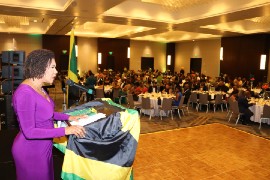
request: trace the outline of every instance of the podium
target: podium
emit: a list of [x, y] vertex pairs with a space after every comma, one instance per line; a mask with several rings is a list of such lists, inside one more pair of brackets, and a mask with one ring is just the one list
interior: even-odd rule
[[54, 143], [55, 147], [65, 153], [61, 176], [64, 179], [95, 179], [126, 180], [133, 179], [132, 167], [137, 149], [140, 131], [140, 120], [138, 112], [132, 109], [128, 109], [120, 105], [115, 103], [110, 99], [105, 98], [100, 101], [92, 101], [64, 112], [71, 115], [86, 114], [92, 115], [93, 112], [106, 114], [106, 117], [84, 126], [87, 132], [85, 138], [78, 138], [72, 134], [69, 137], [55, 138]]

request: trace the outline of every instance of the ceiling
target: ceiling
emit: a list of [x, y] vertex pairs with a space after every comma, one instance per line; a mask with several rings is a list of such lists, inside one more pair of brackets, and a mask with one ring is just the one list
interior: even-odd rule
[[257, 33], [270, 33], [270, 0], [56, 0], [10, 0], [8, 1], [0, 0], [0, 32], [14, 33], [68, 35], [73, 27], [76, 36], [89, 37], [122, 38], [163, 42], [175, 42], [191, 40], [206, 39]]

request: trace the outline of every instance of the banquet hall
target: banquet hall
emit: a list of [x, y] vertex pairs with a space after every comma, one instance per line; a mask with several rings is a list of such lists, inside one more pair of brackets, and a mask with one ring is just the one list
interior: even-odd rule
[[[12, 95], [23, 79], [22, 67], [25, 59], [30, 52], [36, 49], [48, 49], [54, 52], [58, 75], [53, 85], [44, 87], [56, 105], [55, 110], [61, 112], [92, 101], [99, 101], [103, 98], [110, 98], [115, 106], [136, 110], [140, 124], [140, 134], [133, 167], [132, 178], [140, 180], [148, 179], [270, 179], [270, 172], [267, 167], [270, 163], [270, 156], [266, 153], [270, 146], [270, 116], [267, 109], [270, 105], [270, 56], [270, 2], [266, 0], [112, 0], [46, 0], [24, 1], [18, 0], [0, 1], [0, 47], [1, 52], [0, 77], [0, 179], [16, 179], [15, 165], [11, 152], [12, 143], [19, 130], [18, 124], [11, 103]], [[70, 38], [74, 32], [78, 79], [83, 87], [90, 88], [88, 81], [92, 74], [94, 79], [94, 94], [90, 97], [84, 92], [78, 90], [75, 99], [66, 99], [64, 80], [68, 74], [70, 50]], [[54, 147], [53, 152], [55, 179], [61, 179], [62, 166], [65, 155]], [[248, 123], [244, 121], [246, 113], [242, 112], [238, 99], [244, 94], [249, 104], [248, 110], [253, 113]], [[178, 97], [177, 92], [181, 94], [177, 105], [174, 104]], [[168, 100], [168, 106], [164, 106]], [[67, 103], [66, 108], [62, 105]]]

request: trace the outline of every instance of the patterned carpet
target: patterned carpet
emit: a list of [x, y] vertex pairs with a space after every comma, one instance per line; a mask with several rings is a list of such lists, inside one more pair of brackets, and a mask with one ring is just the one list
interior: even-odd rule
[[260, 124], [254, 122], [248, 126], [247, 125], [243, 125], [239, 123], [235, 126], [236, 118], [234, 117], [233, 116], [230, 122], [228, 122], [228, 118], [226, 117], [227, 113], [226, 111], [222, 112], [220, 110], [215, 113], [213, 111], [209, 111], [209, 113], [202, 112], [198, 112], [194, 109], [190, 108], [190, 112], [187, 116], [182, 116], [181, 120], [175, 112], [174, 117], [172, 121], [171, 117], [166, 117], [162, 119], [161, 121], [159, 117], [153, 117], [150, 121], [148, 116], [141, 115], [141, 134], [150, 133], [152, 132], [163, 131], [180, 128], [184, 128], [207, 124], [216, 123], [220, 123], [252, 134], [265, 138], [270, 139], [270, 126], [266, 124], [262, 124], [262, 128], [260, 129], [258, 128]]

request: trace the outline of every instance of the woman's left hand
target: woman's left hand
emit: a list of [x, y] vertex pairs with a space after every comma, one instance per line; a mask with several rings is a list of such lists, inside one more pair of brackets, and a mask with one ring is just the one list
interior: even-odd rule
[[67, 120], [74, 121], [78, 121], [79, 119], [83, 119], [88, 117], [88, 115], [78, 115], [74, 116], [69, 116], [69, 119]]

